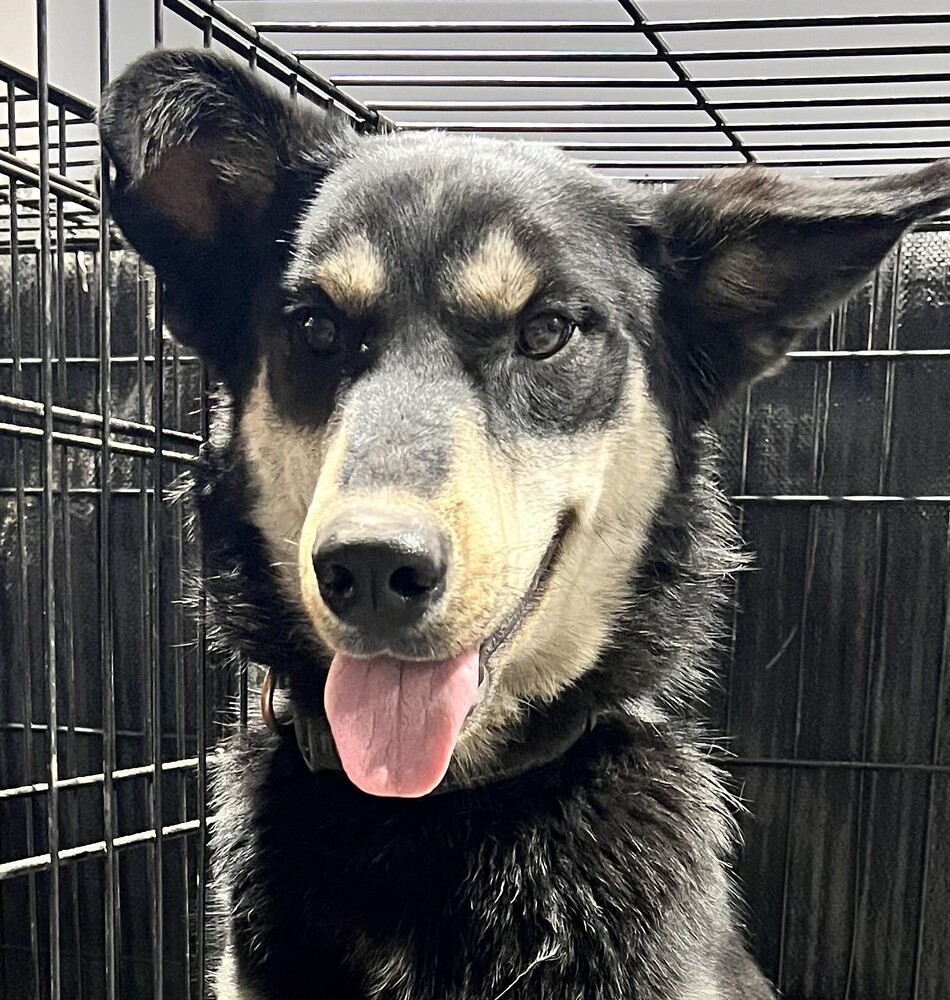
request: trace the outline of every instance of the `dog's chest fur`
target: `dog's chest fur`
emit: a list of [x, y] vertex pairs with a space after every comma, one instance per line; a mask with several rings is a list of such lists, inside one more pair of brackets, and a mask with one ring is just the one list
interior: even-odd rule
[[603, 722], [561, 761], [487, 789], [452, 793], [412, 804], [367, 799], [334, 774], [309, 775], [291, 744], [263, 747], [255, 737], [229, 755], [215, 834], [219, 880], [230, 884], [233, 942], [248, 959], [242, 980], [268, 998], [332, 997], [336, 1000], [494, 1000], [498, 997], [603, 998], [729, 997], [729, 993], [709, 992], [716, 975], [704, 963], [730, 942], [732, 930], [724, 915], [727, 890], [721, 864], [729, 837], [716, 774], [676, 731], [654, 731], [620, 718]]

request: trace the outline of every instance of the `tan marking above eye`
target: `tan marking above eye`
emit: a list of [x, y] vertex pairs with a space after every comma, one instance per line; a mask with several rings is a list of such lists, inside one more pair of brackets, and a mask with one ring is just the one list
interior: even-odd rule
[[451, 291], [465, 310], [485, 319], [507, 319], [516, 316], [527, 303], [538, 286], [540, 272], [517, 242], [511, 230], [506, 227], [489, 230], [472, 254], [460, 263], [451, 278]]
[[378, 251], [364, 235], [357, 235], [352, 237], [316, 264], [313, 273], [315, 280], [337, 307], [345, 312], [354, 313], [369, 309], [380, 297], [386, 289], [386, 274]]

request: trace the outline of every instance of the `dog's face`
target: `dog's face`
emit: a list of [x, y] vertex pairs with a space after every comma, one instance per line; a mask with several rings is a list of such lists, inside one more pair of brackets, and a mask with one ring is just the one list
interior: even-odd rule
[[234, 456], [247, 467], [250, 519], [258, 529], [284, 600], [304, 612], [320, 645], [333, 655], [324, 702], [346, 773], [366, 792], [421, 795], [438, 785], [451, 759], [476, 769], [527, 702], [550, 700], [596, 664], [633, 586], [655, 517], [677, 476], [678, 441], [738, 385], [776, 363], [793, 338], [865, 276], [913, 219], [930, 214], [948, 201], [945, 169], [862, 186], [795, 185], [765, 172], [715, 177], [659, 198], [632, 198], [552, 151], [537, 146], [409, 135], [355, 139], [280, 101], [241, 71], [206, 54], [164, 52], [145, 57], [110, 88], [101, 117], [103, 136], [118, 170], [111, 195], [118, 223], [166, 281], [175, 331], [205, 354], [235, 394]]
[[303, 603], [322, 643], [337, 654], [369, 661], [419, 661], [404, 670], [420, 678], [437, 670], [467, 683], [453, 723], [461, 726], [455, 753], [461, 757], [511, 718], [522, 700], [551, 697], [595, 661], [626, 591], [627, 578], [671, 473], [672, 458], [666, 420], [647, 387], [645, 319], [655, 306], [656, 281], [634, 262], [631, 228], [611, 190], [546, 150], [468, 141], [450, 145], [409, 135], [360, 144], [328, 177], [304, 209], [292, 238], [293, 251], [272, 294], [265, 295], [255, 333], [259, 360], [238, 430], [258, 494], [253, 516], [279, 566], [289, 599]]

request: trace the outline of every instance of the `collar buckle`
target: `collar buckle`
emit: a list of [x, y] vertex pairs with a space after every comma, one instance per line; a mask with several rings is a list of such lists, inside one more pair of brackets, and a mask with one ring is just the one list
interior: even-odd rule
[[293, 724], [293, 717], [285, 721], [281, 721], [277, 716], [274, 706], [275, 691], [279, 686], [279, 678], [273, 670], [268, 669], [261, 685], [260, 696], [260, 707], [262, 718], [266, 726], [271, 732], [278, 733], [288, 726]]

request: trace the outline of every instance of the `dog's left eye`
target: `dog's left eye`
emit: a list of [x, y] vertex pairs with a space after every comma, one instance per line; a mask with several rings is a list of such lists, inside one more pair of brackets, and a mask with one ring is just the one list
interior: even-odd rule
[[292, 329], [304, 338], [309, 346], [317, 352], [324, 352], [334, 347], [338, 334], [338, 324], [332, 317], [318, 313], [314, 310], [309, 308], [299, 308], [289, 313], [288, 322]]
[[578, 325], [566, 317], [552, 313], [547, 313], [528, 318], [522, 325], [518, 339], [518, 347], [521, 353], [532, 359], [543, 359], [554, 355], [568, 343], [578, 329]]

